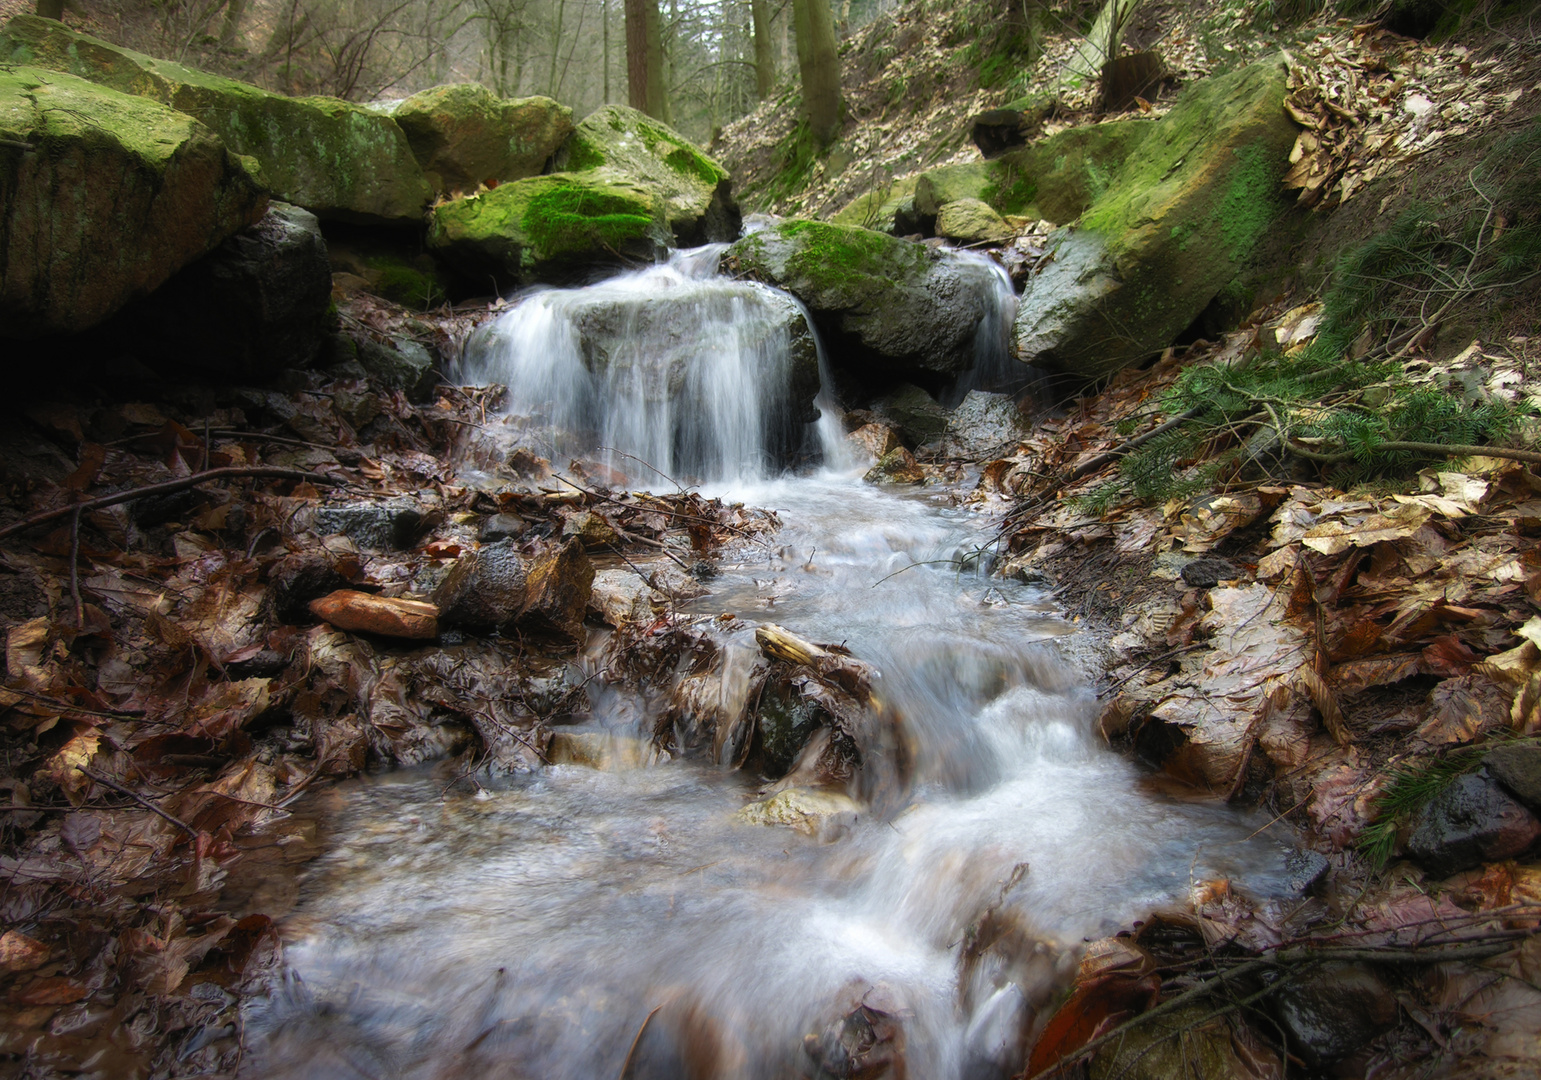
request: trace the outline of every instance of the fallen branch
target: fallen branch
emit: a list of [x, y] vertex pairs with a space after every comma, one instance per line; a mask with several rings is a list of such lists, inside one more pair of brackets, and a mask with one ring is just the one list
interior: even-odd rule
[[94, 781], [134, 800], [144, 807], [178, 828], [196, 841], [198, 832], [189, 825], [165, 811], [151, 800], [135, 792], [114, 780], [84, 766], [75, 766], [79, 771]]
[[0, 539], [62, 517], [119, 504], [148, 496], [170, 494], [211, 481], [247, 477], [294, 480], [327, 486], [345, 486], [347, 481], [319, 474], [284, 468], [261, 466], [232, 466], [207, 470], [184, 478], [134, 488], [35, 514], [0, 529]]

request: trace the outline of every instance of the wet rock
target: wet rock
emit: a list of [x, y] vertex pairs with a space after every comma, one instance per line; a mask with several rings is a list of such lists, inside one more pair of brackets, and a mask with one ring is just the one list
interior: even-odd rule
[[[27, 63], [60, 71], [151, 101], [193, 118], [210, 128], [234, 154], [248, 156], [259, 172], [261, 185], [280, 199], [323, 215], [363, 221], [419, 221], [431, 191], [401, 129], [390, 116], [356, 103], [323, 97], [291, 97], [125, 49], [71, 30], [59, 22], [27, 15], [11, 19], [0, 34], [0, 61]], [[110, 184], [97, 184], [102, 191], [114, 190]]]
[[519, 616], [520, 625], [539, 631], [544, 631], [566, 641], [581, 642], [584, 636], [583, 623], [596, 573], [579, 542], [570, 539], [566, 544], [535, 559], [529, 567], [526, 602]]
[[778, 778], [786, 774], [793, 766], [812, 733], [828, 721], [827, 716], [813, 703], [793, 692], [789, 686], [767, 686], [762, 693], [756, 719], [759, 734], [763, 772], [769, 777]]
[[606, 623], [618, 627], [626, 623], [651, 621], [654, 616], [653, 602], [654, 590], [637, 574], [628, 570], [609, 569], [595, 572], [588, 609], [597, 612]]
[[487, 631], [496, 629], [514, 621], [526, 604], [529, 568], [508, 540], [486, 545], [474, 553], [460, 556], [433, 594], [433, 602], [439, 607], [442, 624]]
[[[381, 414], [381, 405], [379, 396], [367, 390], [360, 391], [338, 390], [332, 394], [333, 409], [357, 431], [363, 428]], [[360, 378], [366, 375], [361, 368], [359, 372]]]
[[868, 423], [845, 435], [847, 444], [860, 460], [869, 465], [874, 465], [890, 452], [900, 446], [897, 436], [891, 427], [877, 423]]
[[1541, 808], [1541, 745], [1529, 743], [1498, 747], [1487, 754], [1484, 760], [1487, 771], [1518, 799], [1533, 809]]
[[1050, 237], [1054, 258], [1029, 281], [1020, 300], [1014, 331], [1018, 357], [1028, 363], [1087, 379], [1103, 377], [1170, 344], [1269, 242], [1272, 224], [1285, 209], [1279, 185], [1298, 129], [1281, 106], [1285, 90], [1284, 64], [1272, 60], [1190, 86], [1166, 116], [1155, 122], [1113, 181], [1075, 223]]
[[829, 356], [855, 376], [892, 383], [895, 379], [957, 374], [973, 365], [977, 330], [993, 304], [994, 276], [989, 267], [950, 250], [933, 249], [866, 229], [804, 220], [785, 220], [744, 237], [724, 253], [724, 265], [742, 274], [790, 291], [810, 309], [829, 346]]
[[1127, 1033], [1124, 1038], [1098, 1051], [1092, 1058], [1089, 1071], [1091, 1080], [1170, 1080], [1174, 1077], [1183, 1077], [1187, 1080], [1227, 1080], [1254, 1075], [1237, 1053], [1232, 1041], [1231, 1028], [1224, 1017], [1212, 1017], [1213, 1008], [1209, 1003], [1201, 1002], [1178, 1009], [1161, 1019], [1140, 1025]]
[[1445, 877], [1487, 861], [1511, 858], [1526, 850], [1541, 834], [1541, 821], [1482, 773], [1468, 773], [1456, 779], [1429, 802], [1416, 820], [1407, 844], [1407, 853], [1438, 877]]
[[1290, 894], [1296, 896], [1304, 896], [1323, 879], [1330, 867], [1330, 862], [1324, 855], [1310, 849], [1294, 848], [1286, 854], [1284, 866], [1285, 872], [1285, 887]]
[[[262, 216], [267, 201], [256, 180], [204, 125], [161, 105], [64, 74], [30, 67], [0, 67], [0, 135], [8, 145], [0, 162], [0, 322], [5, 337], [31, 337], [51, 333], [75, 333], [98, 324], [134, 298], [156, 289], [177, 272]], [[0, 35], [0, 62], [11, 57]]]
[[1354, 963], [1329, 963], [1289, 983], [1273, 996], [1275, 1015], [1288, 1034], [1292, 1048], [1312, 1067], [1320, 1069], [1349, 1056], [1379, 1035], [1397, 1026], [1400, 1008], [1392, 989], [1369, 965]]
[[348, 580], [325, 555], [317, 553], [296, 553], [285, 556], [268, 569], [268, 590], [264, 599], [265, 614], [281, 623], [298, 623], [304, 619], [312, 601], [348, 587]]
[[950, 202], [941, 208], [937, 217], [936, 234], [962, 243], [1002, 242], [1012, 237], [1013, 231], [996, 211], [983, 201], [976, 198], [965, 198]]
[[615, 526], [603, 515], [593, 511], [582, 511], [568, 516], [564, 522], [561, 535], [565, 539], [576, 539], [587, 548], [616, 547], [621, 544], [621, 537]]
[[365, 338], [358, 339], [358, 361], [371, 377], [385, 387], [402, 390], [410, 401], [422, 403], [430, 400], [438, 380], [431, 354], [421, 345], [407, 338], [396, 337], [387, 345]]
[[552, 733], [546, 754], [551, 764], [573, 764], [604, 771], [640, 768], [647, 764], [650, 753], [650, 744], [647, 740], [617, 735], [609, 732], [559, 730]]
[[749, 824], [786, 826], [809, 836], [826, 837], [853, 824], [861, 810], [860, 805], [843, 793], [812, 788], [792, 787], [781, 791], [769, 797], [749, 804], [738, 811], [736, 817]]
[[1238, 579], [1242, 576], [1241, 571], [1229, 561], [1216, 557], [1205, 557], [1192, 560], [1183, 565], [1180, 571], [1180, 577], [1190, 586], [1207, 589], [1217, 586], [1221, 581]]
[[123, 313], [121, 331], [133, 335], [149, 360], [230, 379], [266, 379], [285, 369], [306, 366], [318, 355], [327, 332], [332, 283], [326, 245], [315, 215], [286, 203], [273, 203], [261, 221], [229, 238], [212, 253], [177, 274], [151, 296]]
[[480, 529], [480, 538], [485, 544], [501, 540], [521, 537], [528, 529], [527, 523], [516, 514], [504, 512], [492, 515], [483, 520]]
[[942, 451], [945, 456], [973, 460], [997, 457], [1030, 434], [1027, 422], [1009, 395], [972, 390], [950, 415], [942, 442]]
[[325, 597], [312, 601], [308, 607], [314, 615], [339, 629], [409, 639], [433, 639], [438, 633], [438, 610], [432, 603], [402, 598], [390, 598], [349, 590], [340, 590]]
[[906, 445], [913, 447], [939, 436], [946, 431], [949, 418], [947, 412], [930, 394], [916, 386], [904, 384], [873, 402], [873, 411], [893, 425], [900, 438]]
[[804, 1051], [815, 1067], [813, 1080], [903, 1080], [908, 1075], [905, 1053], [905, 1038], [901, 1020], [906, 1011], [896, 1002], [886, 985], [865, 986], [862, 1000], [837, 1021], [804, 1036]]
[[901, 446], [889, 452], [871, 469], [864, 476], [864, 482], [876, 484], [918, 484], [924, 481], [925, 473], [909, 450]]
[[472, 191], [486, 181], [506, 182], [542, 174], [552, 156], [573, 131], [572, 110], [545, 96], [503, 100], [477, 82], [439, 86], [418, 92], [396, 105], [390, 112], [404, 133], [431, 186], [440, 194]]
[[340, 534], [349, 537], [362, 549], [380, 551], [410, 547], [419, 536], [423, 523], [423, 516], [416, 505], [406, 500], [393, 500], [384, 502], [358, 502], [320, 506], [315, 510], [313, 530], [323, 536]]

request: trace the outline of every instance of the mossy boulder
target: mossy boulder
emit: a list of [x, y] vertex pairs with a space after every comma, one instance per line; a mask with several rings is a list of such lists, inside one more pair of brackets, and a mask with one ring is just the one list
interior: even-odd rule
[[541, 174], [554, 154], [574, 131], [571, 109], [543, 96], [504, 100], [479, 83], [437, 86], [405, 98], [390, 113], [405, 133], [412, 151], [434, 190], [440, 194], [472, 191], [487, 180], [503, 183]]
[[958, 199], [943, 206], [937, 216], [936, 229], [937, 235], [965, 243], [1001, 242], [1013, 236], [1013, 231], [996, 211], [980, 199]]
[[940, 376], [954, 376], [973, 366], [977, 328], [988, 313], [993, 285], [989, 269], [980, 262], [859, 227], [796, 219], [780, 221], [737, 242], [724, 253], [724, 266], [732, 271], [786, 289], [808, 306], [830, 346], [830, 362], [865, 382], [888, 385], [914, 377], [933, 382]]
[[1105, 190], [1077, 221], [1051, 237], [1055, 257], [1026, 285], [1013, 331], [1020, 360], [1088, 379], [1103, 377], [1170, 344], [1250, 263], [1264, 255], [1271, 226], [1287, 207], [1279, 185], [1298, 129], [1284, 112], [1285, 72], [1281, 61], [1269, 61], [1196, 84], [1151, 129]]
[[901, 236], [911, 230], [907, 227], [914, 223], [914, 195], [919, 176], [911, 176], [899, 179], [855, 198], [832, 217], [831, 221], [836, 224], [858, 226]]
[[195, 120], [150, 101], [107, 89], [66, 74], [26, 67], [0, 68], [0, 334], [17, 338], [78, 331], [94, 326], [135, 297], [149, 293], [181, 269], [262, 217], [268, 201], [241, 161], [229, 153], [214, 134]]
[[605, 105], [584, 119], [555, 159], [558, 168], [579, 174], [602, 169], [625, 177], [651, 191], [658, 201], [664, 218], [679, 247], [735, 240], [741, 220], [727, 171], [677, 132], [636, 110], [620, 105]]
[[916, 178], [915, 211], [924, 218], [934, 218], [951, 202], [969, 199], [982, 200], [998, 213], [1045, 219], [1061, 224], [1075, 219], [1110, 189], [1114, 177], [1156, 125], [1153, 121], [1129, 119], [1073, 128], [988, 161], [963, 163], [927, 171]]
[[22, 64], [62, 71], [127, 94], [148, 98], [201, 121], [235, 153], [252, 157], [264, 186], [277, 197], [322, 216], [367, 222], [419, 220], [432, 193], [401, 128], [391, 117], [357, 104], [326, 97], [289, 98], [246, 84], [133, 52], [73, 31], [59, 22], [25, 15], [12, 19], [0, 33], [0, 63]]
[[671, 239], [660, 197], [625, 175], [604, 168], [580, 173], [558, 173], [516, 181], [488, 191], [439, 204], [431, 212], [427, 243], [442, 259], [467, 276], [492, 274], [500, 289], [518, 283], [567, 279], [595, 263], [622, 263], [626, 258], [649, 260]]

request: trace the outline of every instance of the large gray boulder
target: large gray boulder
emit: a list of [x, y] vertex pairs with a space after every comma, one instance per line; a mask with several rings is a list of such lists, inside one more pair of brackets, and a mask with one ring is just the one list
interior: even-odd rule
[[228, 237], [262, 217], [267, 199], [245, 167], [202, 123], [155, 103], [57, 72], [27, 67], [0, 68], [0, 336], [26, 337], [83, 330], [97, 324], [136, 297], [148, 294], [185, 266], [216, 248]]
[[1166, 347], [1266, 249], [1271, 228], [1286, 208], [1279, 186], [1298, 129], [1281, 107], [1286, 87], [1283, 62], [1269, 61], [1196, 84], [1150, 129], [1093, 204], [1075, 222], [1052, 235], [1053, 258], [1024, 286], [1014, 330], [1017, 353], [1024, 362], [1088, 379], [1100, 378]]
[[990, 310], [995, 284], [990, 270], [979, 262], [863, 228], [795, 219], [777, 222], [738, 241], [725, 252], [722, 265], [731, 272], [772, 284], [791, 292], [809, 308], [830, 343], [830, 362], [862, 379], [887, 384], [912, 379], [935, 382], [937, 376], [956, 376], [974, 365], [976, 332]]
[[148, 358], [167, 361], [178, 368], [228, 379], [262, 380], [286, 368], [306, 366], [317, 356], [330, 325], [331, 277], [326, 245], [314, 214], [289, 204], [273, 203], [262, 221], [228, 239], [212, 253], [182, 271], [144, 301], [125, 312], [121, 323]]

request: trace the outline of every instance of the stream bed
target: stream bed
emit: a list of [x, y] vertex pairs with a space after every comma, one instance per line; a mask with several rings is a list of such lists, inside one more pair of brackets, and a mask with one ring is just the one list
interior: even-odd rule
[[[247, 1011], [245, 1076], [271, 1078], [755, 1078], [851, 1076], [852, 1015], [883, 1021], [891, 1076], [963, 1080], [1005, 1077], [1020, 1069], [1023, 1037], [1074, 973], [1083, 945], [1167, 905], [1184, 905], [1194, 884], [1220, 877], [1256, 900], [1287, 895], [1287, 836], [1219, 804], [1177, 801], [1150, 788], [1137, 765], [1103, 746], [1076, 632], [1034, 588], [957, 568], [990, 537], [991, 524], [938, 493], [875, 488], [841, 463], [825, 400], [827, 468], [804, 475], [761, 479], [764, 448], [734, 449], [748, 461], [691, 463], [719, 474], [702, 492], [778, 511], [781, 531], [728, 552], [692, 610], [750, 649], [754, 625], [774, 621], [813, 641], [840, 643], [879, 672], [873, 694], [905, 722], [915, 763], [901, 797], [813, 835], [741, 819], [765, 779], [706, 761], [622, 752], [652, 732], [651, 704], [594, 681], [584, 730], [615, 741], [606, 769], [564, 764], [472, 785], [452, 784], [443, 769], [400, 770], [351, 782], [327, 796], [327, 851], [305, 872], [300, 905], [285, 924], [282, 984]], [[976, 936], [984, 917], [1011, 930], [984, 944]], [[671, 445], [737, 445], [675, 436]], [[652, 454], [672, 441], [651, 432]], [[574, 664], [593, 664], [593, 645]]]

